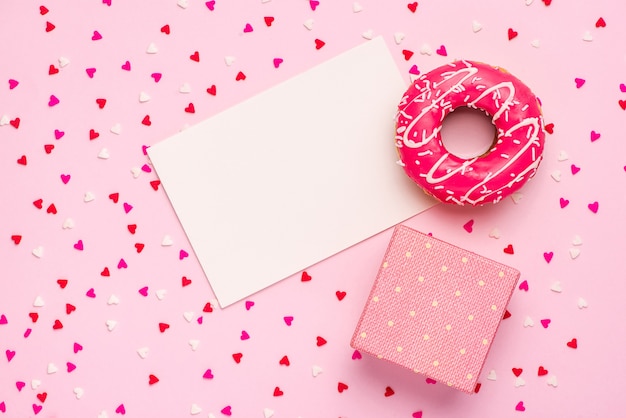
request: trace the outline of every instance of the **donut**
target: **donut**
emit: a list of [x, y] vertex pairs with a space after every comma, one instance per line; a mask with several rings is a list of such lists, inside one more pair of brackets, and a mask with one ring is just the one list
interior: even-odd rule
[[[542, 158], [545, 136], [540, 102], [527, 86], [507, 71], [484, 63], [462, 60], [444, 65], [418, 77], [407, 90], [398, 105], [395, 140], [401, 164], [406, 174], [428, 194], [443, 202], [461, 205], [482, 205], [490, 202], [495, 203], [518, 190], [528, 180], [534, 176]], [[447, 151], [441, 139], [441, 129], [445, 117], [461, 106], [482, 110], [490, 117], [496, 129], [496, 136], [489, 150], [482, 155], [471, 158], [462, 158]]]

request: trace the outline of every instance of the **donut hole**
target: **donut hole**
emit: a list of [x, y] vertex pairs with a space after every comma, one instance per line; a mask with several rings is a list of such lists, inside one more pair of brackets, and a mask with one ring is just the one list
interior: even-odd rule
[[463, 106], [456, 109], [445, 117], [442, 123], [441, 136], [443, 145], [449, 153], [463, 159], [469, 159], [485, 155], [492, 147], [495, 143], [497, 139], [497, 131], [489, 116], [484, 111]]

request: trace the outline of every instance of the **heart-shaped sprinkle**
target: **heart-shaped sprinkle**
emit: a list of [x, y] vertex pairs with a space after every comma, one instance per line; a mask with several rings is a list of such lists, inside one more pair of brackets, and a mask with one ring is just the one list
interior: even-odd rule
[[471, 233], [473, 231], [473, 227], [474, 221], [475, 220], [471, 219], [463, 225], [463, 228], [469, 233]]
[[551, 320], [549, 319], [541, 319], [540, 321], [541, 323], [544, 328], [548, 328], [549, 324], [550, 326]]
[[578, 308], [581, 309], [589, 307], [587, 302], [584, 298], [580, 297], [579, 296], [577, 303]]
[[569, 251], [570, 256], [572, 259], [576, 259], [580, 254], [580, 249], [578, 248], [570, 248]]
[[577, 338], [573, 338], [568, 342], [566, 344], [567, 346], [574, 349], [577, 349], [578, 345], [577, 344]]
[[397, 45], [399, 45], [404, 39], [406, 35], [404, 33], [400, 32], [396, 32], [395, 34], [394, 32], [394, 40]]
[[517, 389], [517, 387], [521, 387], [525, 385], [525, 383], [526, 383], [524, 379], [520, 377], [519, 377], [514, 380], [514, 385]]
[[105, 321], [105, 324], [109, 332], [112, 332], [115, 328], [117, 325], [117, 321], [110, 319]]
[[320, 347], [326, 344], [327, 342], [328, 341], [323, 338], [324, 337], [318, 336], [316, 338], [316, 344], [319, 348]]
[[69, 373], [73, 372], [76, 368], [76, 365], [70, 362], [67, 362], [66, 365], [66, 369], [68, 373]]
[[561, 180], [561, 171], [559, 170], [554, 170], [551, 174], [551, 176], [555, 181], [560, 182]]
[[362, 355], [361, 354], [358, 350], [354, 350], [353, 354], [352, 355], [352, 360], [358, 360], [362, 359]]
[[569, 204], [569, 200], [561, 197], [560, 200], [560, 207], [563, 208], [564, 208]]
[[70, 181], [71, 177], [71, 175], [67, 174], [61, 174], [60, 178], [63, 183], [66, 184]]
[[273, 394], [273, 396], [278, 397], [283, 395], [284, 393], [279, 387], [275, 387]]
[[602, 16], [596, 21], [595, 26], [597, 28], [606, 27], [606, 23]]
[[86, 293], [86, 296], [90, 298], [95, 298], [96, 296], [96, 294], [94, 288], [90, 288]]
[[473, 21], [472, 22], [472, 29], [474, 33], [475, 33], [479, 32], [482, 28], [482, 24], [475, 20]]
[[550, 288], [551, 291], [558, 293], [562, 292], [562, 287], [560, 281], [555, 281]]
[[253, 27], [248, 23], [247, 22], [243, 30], [244, 33], [248, 33], [253, 32]]
[[[158, 53], [158, 49], [156, 45], [154, 43], [150, 43], [147, 48], [146, 51], [146, 53], [150, 54], [154, 54]], [[129, 64], [129, 69], [127, 70], [130, 70], [130, 66]]]
[[125, 415], [126, 412], [124, 404], [120, 404], [115, 410], [116, 413], [118, 414]]
[[415, 13], [418, 6], [418, 2], [412, 2], [407, 4], [408, 9], [413, 13]]
[[54, 31], [53, 30], [57, 27], [52, 23], [47, 21], [46, 23], [46, 27], [45, 31], [48, 32]]
[[316, 38], [314, 41], [315, 43], [315, 47], [318, 51], [319, 50], [325, 45], [325, 42], [321, 40]]
[[320, 2], [317, 0], [309, 0], [309, 2], [311, 10], [315, 11], [318, 6], [319, 6]]
[[543, 367], [544, 366], [539, 366], [538, 371], [538, 376], [543, 376], [548, 374], [548, 370]]
[[[7, 349], [5, 352], [6, 357], [8, 362], [9, 362], [15, 357], [16, 351], [11, 350]], [[18, 390], [22, 390], [19, 387], [18, 385]]]
[[523, 401], [521, 401], [517, 403], [514, 410], [522, 412], [526, 410], [525, 406]]
[[403, 51], [402, 49], [402, 53], [403, 55], [405, 60], [408, 61], [410, 60], [414, 53], [412, 51], [404, 49]]
[[47, 373], [49, 374], [53, 374], [57, 372], [58, 372], [58, 367], [53, 363], [49, 363], [47, 367]]
[[347, 294], [345, 291], [336, 291], [335, 293], [338, 300], [341, 301], [344, 299]]
[[193, 61], [198, 62], [200, 61], [200, 58], [199, 53], [200, 52], [196, 51], [195, 52], [191, 54], [189, 58]]
[[75, 394], [76, 399], [81, 399], [81, 398], [84, 394], [84, 389], [81, 388], [81, 387], [77, 387], [73, 389], [73, 393]]
[[202, 409], [195, 403], [191, 405], [190, 414], [192, 415], [196, 415], [202, 412]]
[[349, 388], [348, 385], [342, 382], [339, 382], [337, 388], [339, 393], [342, 393]]
[[97, 31], [94, 31], [91, 39], [94, 41], [100, 40], [102, 39], [102, 35], [96, 30]]
[[139, 356], [143, 359], [144, 359], [148, 356], [149, 350], [149, 348], [147, 347], [144, 347], [137, 349], [137, 352]]
[[580, 170], [580, 167], [577, 166], [573, 164], [571, 166], [571, 171], [572, 175], [573, 175], [577, 174]]
[[550, 263], [553, 257], [554, 253], [552, 252], [544, 252], [543, 256], [544, 256], [545, 261], [548, 263]]
[[213, 379], [214, 377], [214, 376], [211, 369], [208, 369], [204, 372], [203, 377], [205, 379]]
[[514, 254], [514, 249], [512, 245], [513, 244], [509, 244], [508, 246], [503, 249], [504, 253], [509, 254]]
[[447, 51], [445, 46], [443, 45], [441, 45], [436, 51], [437, 54], [441, 56], [447, 56]]
[[83, 350], [83, 346], [80, 344], [76, 342], [73, 345], [73, 351], [75, 354]]
[[279, 68], [279, 66], [283, 63], [283, 59], [281, 58], [274, 58], [273, 60], [273, 64], [275, 68]]
[[50, 95], [49, 99], [48, 106], [52, 107], [55, 106], [60, 103], [60, 100], [54, 95]]
[[518, 36], [518, 32], [511, 28], [509, 28], [507, 33], [509, 41], [517, 37]]
[[547, 379], [546, 384], [548, 385], [556, 388], [558, 386], [558, 382], [556, 376], [552, 376]]
[[491, 370], [488, 374], [486, 378], [487, 378], [488, 380], [495, 381], [497, 380], [497, 376], [495, 370]]
[[238, 364], [240, 363], [243, 356], [243, 354], [241, 353], [233, 353], [232, 356], [235, 362]]
[[255, 303], [252, 301], [247, 300], [246, 302], [245, 300], [245, 309], [248, 311], [253, 307]]
[[285, 316], [283, 319], [285, 323], [287, 326], [291, 326], [294, 319], [294, 317], [292, 316]]
[[522, 368], [512, 368], [512, 371], [515, 376], [518, 377], [522, 374], [523, 370]]
[[596, 201], [589, 204], [588, 205], [588, 209], [594, 213], [597, 213], [599, 208], [599, 203]]
[[580, 88], [585, 84], [586, 80], [581, 78], [575, 78], [575, 84], [577, 88]]
[[271, 27], [273, 22], [274, 22], [275, 18], [270, 16], [265, 16], [264, 19], [265, 23], [267, 27]]
[[532, 318], [528, 316], [524, 319], [523, 326], [526, 327], [532, 327], [534, 326], [534, 322]]
[[33, 304], [34, 307], [43, 307], [45, 304], [44, 300], [40, 297], [42, 296], [37, 296], [34, 301]]
[[595, 142], [597, 140], [601, 137], [601, 135], [600, 133], [593, 130], [592, 130], [590, 134], [590, 138], [591, 142]]
[[384, 396], [387, 397], [393, 396], [395, 393], [391, 387], [387, 386], [385, 389]]
[[241, 341], [247, 340], [251, 337], [249, 335], [244, 329], [241, 333], [240, 339], [243, 340]]

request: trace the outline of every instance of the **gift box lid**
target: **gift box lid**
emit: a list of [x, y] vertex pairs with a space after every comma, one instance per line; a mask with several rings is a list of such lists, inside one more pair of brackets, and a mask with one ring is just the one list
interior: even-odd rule
[[351, 341], [351, 347], [404, 367], [465, 392], [473, 393], [482, 368], [520, 273], [515, 269], [404, 226], [399, 226], [395, 229], [372, 289]]

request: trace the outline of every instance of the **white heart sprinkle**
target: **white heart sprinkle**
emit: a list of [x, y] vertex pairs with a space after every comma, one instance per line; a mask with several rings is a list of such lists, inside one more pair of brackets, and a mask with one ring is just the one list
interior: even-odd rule
[[233, 56], [225, 56], [224, 61], [225, 59], [225, 63], [227, 66], [231, 66], [235, 61], [237, 59]]
[[31, 382], [31, 388], [34, 389], [38, 388], [41, 384], [42, 383], [41, 381], [37, 379], [33, 379]]
[[565, 151], [561, 150], [558, 155], [557, 157], [558, 161], [564, 161], [568, 159], [569, 157], [567, 153]]
[[114, 294], [112, 294], [109, 298], [107, 302], [108, 305], [118, 305], [120, 302], [119, 298]]
[[58, 61], [61, 68], [62, 68], [70, 64], [70, 60], [67, 58], [62, 56], [58, 58]]
[[482, 24], [475, 20], [472, 23], [472, 29], [474, 33], [475, 33], [479, 32], [482, 28]]
[[353, 12], [356, 13], [361, 12], [363, 9], [361, 5], [357, 2], [354, 2], [352, 8]]
[[194, 312], [190, 311], [187, 311], [183, 313], [183, 316], [187, 322], [191, 322], [193, 320]]
[[312, 373], [313, 377], [316, 377], [323, 372], [323, 369], [319, 366], [314, 365], [313, 367], [312, 365]]
[[95, 199], [95, 195], [91, 192], [90, 193], [89, 191], [84, 194], [84, 202], [90, 202], [94, 200]]
[[[216, 417], [213, 413], [209, 413], [208, 416], [208, 418], [216, 418]], [[270, 0], [266, 0], [268, 1]]]
[[411, 82], [412, 83], [416, 81], [419, 77], [419, 75], [411, 74], [409, 74], [409, 78]]
[[6, 125], [9, 124], [10, 120], [9, 116], [5, 114], [6, 115], [2, 115], [2, 117], [0, 119], [0, 126]]
[[103, 159], [108, 159], [110, 156], [109, 152], [107, 148], [102, 148], [98, 154], [98, 158]]
[[432, 55], [432, 49], [429, 44], [426, 43], [422, 45], [419, 52], [423, 55]]
[[119, 135], [121, 132], [121, 124], [119, 123], [117, 123], [111, 127], [110, 130], [113, 133], [117, 135]]
[[264, 416], [264, 418], [269, 418], [273, 417], [275, 411], [271, 409], [267, 408], [264, 408], [263, 412]]
[[164, 289], [160, 289], [156, 291], [155, 294], [157, 298], [157, 299], [162, 300], [164, 299], [167, 293], [168, 292]]
[[134, 179], [138, 178], [141, 174], [141, 169], [138, 167], [132, 167], [130, 171]]
[[34, 307], [43, 307], [45, 304], [41, 296], [37, 296], [34, 301], [33, 304]]
[[117, 321], [109, 319], [108, 321], [107, 319], [105, 323], [108, 330], [109, 331], [113, 331], [117, 324]]
[[570, 248], [569, 251], [570, 256], [572, 259], [576, 259], [580, 254], [580, 249], [576, 248]]
[[395, 33], [394, 34], [394, 40], [397, 45], [398, 45], [404, 40], [405, 36], [405, 34], [401, 32], [397, 32]]
[[139, 97], [139, 101], [140, 103], [144, 103], [149, 101], [151, 100], [151, 96], [145, 92], [141, 91]]
[[49, 374], [53, 374], [57, 372], [58, 370], [58, 369], [56, 365], [52, 363], [49, 363], [47, 367], [47, 373]]
[[561, 282], [557, 281], [553, 283], [550, 289], [551, 290], [558, 293], [562, 292]]
[[361, 36], [365, 39], [370, 40], [373, 38], [373, 31], [371, 29], [364, 32], [363, 32]]
[[498, 228], [494, 228], [490, 231], [489, 236], [489, 237], [497, 239], [499, 239], [501, 235], [499, 230]]
[[261, 2], [262, 4], [270, 2], [272, 0], [261, 0]]
[[84, 390], [82, 388], [78, 387], [74, 388], [73, 391], [74, 395], [75, 393], [76, 399], [80, 399], [83, 395], [84, 394]]
[[523, 327], [532, 327], [534, 326], [534, 322], [532, 318], [528, 316], [527, 316], [524, 321], [523, 325], [525, 326]]
[[577, 303], [578, 308], [581, 309], [589, 307], [587, 302], [584, 298], [580, 297], [579, 296]]
[[523, 378], [519, 377], [518, 376], [515, 380], [515, 384], [514, 382], [515, 387], [519, 387], [524, 386], [526, 382], [525, 381]]
[[586, 42], [589, 42], [593, 41], [593, 38], [590, 32], [588, 31], [586, 31], [583, 35], [582, 40]]
[[488, 375], [487, 378], [488, 380], [495, 381], [497, 380], [497, 378], [495, 370], [491, 370]]
[[540, 41], [539, 39], [535, 39], [530, 42], [530, 45], [535, 48], [539, 48], [540, 46]]
[[191, 407], [190, 411], [191, 415], [196, 415], [202, 412], [202, 409], [195, 403], [191, 405]]
[[150, 43], [147, 48], [146, 51], [146, 53], [150, 54], [154, 54], [158, 53], [158, 49], [156, 45], [154, 43]]
[[109, 417], [106, 411], [101, 411], [98, 416], [98, 418], [109, 418]]
[[32, 254], [36, 257], [38, 258], [42, 258], [43, 257], [44, 249], [42, 246], [39, 246], [32, 250]]
[[147, 347], [144, 347], [137, 349], [137, 352], [139, 356], [143, 359], [144, 359], [148, 356], [149, 350], [149, 348]]
[[313, 29], [314, 21], [313, 19], [307, 19], [303, 24], [308, 30], [312, 30]]
[[178, 0], [177, 5], [182, 8], [185, 9], [189, 6], [189, 4], [188, 0]]
[[551, 173], [551, 176], [555, 181], [560, 182], [561, 180], [561, 172], [560, 170], [556, 170]]
[[173, 245], [173, 242], [170, 236], [169, 235], [165, 235], [162, 240], [161, 245], [164, 246], [169, 246]]
[[550, 377], [549, 377], [546, 383], [551, 386], [555, 387], [555, 389], [558, 385], [557, 379], [556, 376], [552, 376]]
[[523, 198], [523, 194], [519, 192], [514, 192], [511, 196], [512, 199], [515, 204], [518, 204], [521, 200]]
[[184, 94], [192, 92], [191, 91], [191, 87], [189, 83], [185, 82], [179, 88], [179, 92]]
[[525, 0], [525, 4], [528, 6], [533, 3], [534, 0]]
[[62, 226], [63, 229], [72, 229], [75, 225], [75, 224], [72, 218], [67, 218], [64, 222]]
[[199, 340], [191, 339], [193, 340], [189, 340], [189, 342], [188, 342], [192, 350], [192, 351], [196, 351], [199, 345], [200, 341]]
[[578, 246], [582, 245], [583, 242], [581, 237], [579, 235], [575, 235], [572, 240], [572, 244], [576, 246]]

